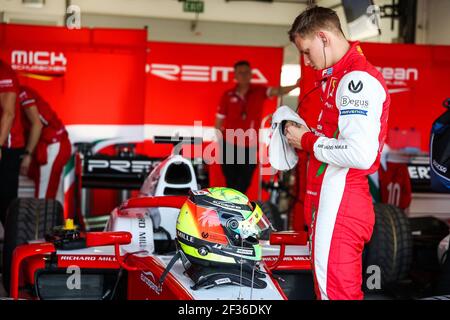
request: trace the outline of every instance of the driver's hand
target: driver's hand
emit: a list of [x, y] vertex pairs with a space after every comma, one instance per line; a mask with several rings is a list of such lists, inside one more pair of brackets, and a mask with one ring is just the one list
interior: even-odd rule
[[289, 144], [293, 147], [302, 150], [301, 143], [302, 136], [306, 133], [311, 131], [306, 127], [302, 125], [299, 126], [301, 127], [291, 125], [285, 130], [287, 131], [286, 136], [287, 139]]
[[23, 159], [22, 160], [20, 167], [20, 174], [27, 177], [29, 169], [31, 163], [31, 159], [32, 159], [30, 155], [25, 155]]
[[288, 134], [287, 133], [287, 131], [288, 127], [293, 126], [300, 127], [301, 125], [295, 122], [291, 121], [287, 120], [289, 121], [286, 121], [286, 123], [284, 127], [284, 135]]

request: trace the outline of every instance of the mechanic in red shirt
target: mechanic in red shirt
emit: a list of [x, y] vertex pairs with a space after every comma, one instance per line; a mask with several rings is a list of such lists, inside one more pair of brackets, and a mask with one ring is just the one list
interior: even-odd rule
[[408, 167], [406, 163], [387, 162], [385, 166], [380, 165], [378, 172], [381, 199], [382, 203], [388, 203], [404, 210], [408, 209], [411, 203], [412, 197], [412, 190]]
[[0, 222], [4, 225], [6, 217], [6, 212], [9, 205], [14, 198], [17, 198], [20, 158], [23, 152], [24, 142], [19, 103], [18, 104], [19, 84], [15, 72], [4, 61], [0, 60], [0, 154]]
[[385, 143], [381, 156], [379, 169], [368, 177], [371, 188], [371, 192], [375, 202], [388, 203], [406, 211], [407, 212], [412, 200], [412, 189], [408, 166], [406, 159], [401, 156], [396, 156], [396, 154], [392, 152], [389, 146]]
[[20, 86], [19, 100], [24, 116], [24, 124], [27, 140], [23, 159], [20, 166], [20, 174], [27, 175], [35, 181], [35, 197], [42, 199], [58, 199], [62, 204], [64, 203], [63, 180], [63, 169], [71, 155], [71, 144], [66, 130], [63, 124], [56, 114], [45, 100], [34, 90], [25, 86]]
[[222, 96], [217, 110], [215, 128], [221, 131], [221, 138], [219, 142], [221, 146], [221, 160], [222, 170], [225, 177], [227, 186], [245, 193], [250, 185], [257, 162], [257, 149], [258, 131], [261, 126], [263, 106], [266, 99], [276, 96], [281, 96], [287, 94], [298, 86], [298, 81], [295, 85], [283, 87], [269, 87], [251, 83], [252, 75], [251, 67], [249, 62], [243, 60], [235, 63], [234, 68], [234, 77], [237, 83], [235, 87], [226, 91]]
[[291, 41], [295, 44], [305, 60], [305, 64], [318, 72], [317, 88], [319, 89], [322, 108], [316, 128], [312, 132], [304, 126], [286, 125], [285, 130], [287, 139], [292, 146], [309, 152], [309, 158], [305, 204], [305, 218], [310, 225], [311, 251], [316, 294], [319, 299], [362, 299], [362, 254], [364, 245], [371, 239], [375, 218], [367, 176], [375, 172], [379, 167], [381, 151], [386, 137], [390, 99], [384, 79], [378, 70], [367, 61], [358, 43], [350, 44], [343, 34], [338, 16], [332, 9], [320, 7], [310, 7], [296, 18], [289, 33]]

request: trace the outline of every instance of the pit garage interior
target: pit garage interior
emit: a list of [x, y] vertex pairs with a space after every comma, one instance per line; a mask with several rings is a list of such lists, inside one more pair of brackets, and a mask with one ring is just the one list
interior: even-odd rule
[[[267, 147], [271, 130], [271, 116], [279, 105], [296, 110], [302, 100], [309, 104], [306, 118], [317, 120], [318, 96], [307, 94], [314, 76], [287, 35], [297, 15], [312, 4], [336, 10], [346, 39], [358, 42], [370, 62], [382, 73], [391, 97], [387, 142], [389, 149], [382, 156], [382, 163], [393, 163], [406, 178], [394, 181], [387, 189], [389, 195], [374, 197], [376, 224], [372, 241], [379, 242], [363, 253], [363, 291], [367, 300], [418, 299], [450, 296], [450, 260], [447, 256], [449, 245], [450, 189], [438, 190], [432, 186], [430, 139], [434, 121], [450, 108], [450, 20], [450, 0], [312, 0], [0, 0], [0, 59], [12, 66], [21, 84], [34, 88], [48, 101], [64, 124], [71, 142], [71, 155], [61, 175], [65, 201], [35, 200], [35, 182], [20, 174], [16, 209], [28, 212], [26, 218], [36, 231], [28, 241], [39, 240], [65, 218], [72, 218], [80, 229], [93, 232], [116, 231], [109, 213], [128, 199], [139, 197], [143, 190], [149, 190], [147, 195], [183, 196], [190, 190], [225, 186], [226, 182], [219, 165], [208, 163], [204, 152], [213, 141], [217, 109], [222, 93], [236, 84], [233, 78], [233, 63], [240, 60], [248, 60], [252, 66], [254, 83], [272, 87], [291, 86], [301, 79], [299, 87], [263, 102], [260, 123], [261, 146]], [[292, 230], [305, 232], [299, 195], [301, 174], [298, 169], [278, 172], [267, 163], [257, 163], [246, 193], [250, 201], [256, 201], [278, 231]], [[312, 277], [303, 260], [290, 253], [288, 243], [284, 258], [279, 249], [264, 261], [278, 271], [287, 299], [314, 299]], [[177, 238], [176, 231], [163, 220], [158, 223], [161, 229], [152, 231], [155, 252], [160, 249], [161, 237]], [[382, 288], [370, 286], [369, 260], [376, 266], [381, 259]], [[166, 186], [158, 192], [158, 183], [147, 177], [155, 168], [166, 175]], [[377, 171], [370, 179], [371, 187], [382, 189], [382, 179]], [[52, 215], [52, 221], [41, 230], [39, 213]], [[298, 263], [303, 272], [282, 271], [284, 262], [288, 266]], [[180, 167], [162, 165], [170, 155], [181, 155], [174, 163]], [[0, 249], [7, 240], [4, 228], [0, 223]], [[11, 293], [0, 284], [0, 297], [10, 297]], [[119, 294], [120, 298], [143, 299], [141, 295]], [[173, 210], [165, 215], [175, 222], [178, 212]], [[123, 279], [117, 282], [113, 291], [124, 289]], [[293, 242], [293, 247], [305, 249], [302, 254], [308, 255], [306, 247]], [[102, 281], [114, 283], [109, 272]], [[16, 245], [27, 243], [26, 239], [12, 241]], [[57, 298], [50, 291], [43, 299]], [[317, 100], [310, 104], [304, 94]], [[273, 242], [279, 247], [285, 237]], [[190, 138], [180, 145], [180, 137]], [[88, 297], [98, 299], [97, 292]], [[203, 146], [199, 154], [195, 146]]]

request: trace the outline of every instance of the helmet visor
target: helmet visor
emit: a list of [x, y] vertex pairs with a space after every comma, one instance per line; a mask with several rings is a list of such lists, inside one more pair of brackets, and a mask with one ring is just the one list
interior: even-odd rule
[[254, 209], [251, 215], [246, 219], [239, 222], [239, 231], [243, 239], [244, 238], [253, 237], [259, 239], [262, 233], [267, 229], [271, 228], [271, 224], [267, 217], [263, 213], [259, 206], [253, 203], [252, 204]]

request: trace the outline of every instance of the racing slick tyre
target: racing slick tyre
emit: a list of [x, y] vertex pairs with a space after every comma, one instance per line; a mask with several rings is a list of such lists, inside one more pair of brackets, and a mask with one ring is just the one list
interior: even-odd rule
[[[260, 202], [258, 201], [257, 203], [260, 207], [263, 213], [264, 213], [275, 229], [279, 231], [283, 229], [283, 221], [280, 215], [280, 213], [277, 206], [269, 202]], [[261, 236], [262, 241], [263, 240], [268, 240], [270, 236], [270, 230], [266, 230]]]
[[28, 198], [18, 199], [14, 200], [9, 207], [7, 213], [5, 227], [2, 270], [4, 289], [9, 292], [12, 255], [15, 248], [20, 245], [32, 240], [43, 239], [46, 234], [50, 233], [55, 226], [62, 225], [63, 219], [63, 209], [60, 203], [55, 200], [51, 200]]
[[364, 276], [365, 280], [363, 284], [365, 291], [368, 289], [373, 290], [373, 288], [367, 288], [367, 278], [371, 275], [368, 268], [371, 266], [378, 266], [380, 269], [381, 277], [380, 281], [381, 289], [387, 288], [399, 281], [405, 279], [408, 275], [411, 269], [413, 244], [410, 228], [409, 221], [404, 212], [400, 209], [392, 205], [379, 203], [374, 203], [374, 210], [376, 219], [371, 240], [366, 246], [364, 254]]
[[449, 250], [447, 250], [445, 259], [444, 260], [441, 271], [438, 277], [435, 290], [435, 293], [439, 295], [449, 295], [450, 298], [450, 263]]

